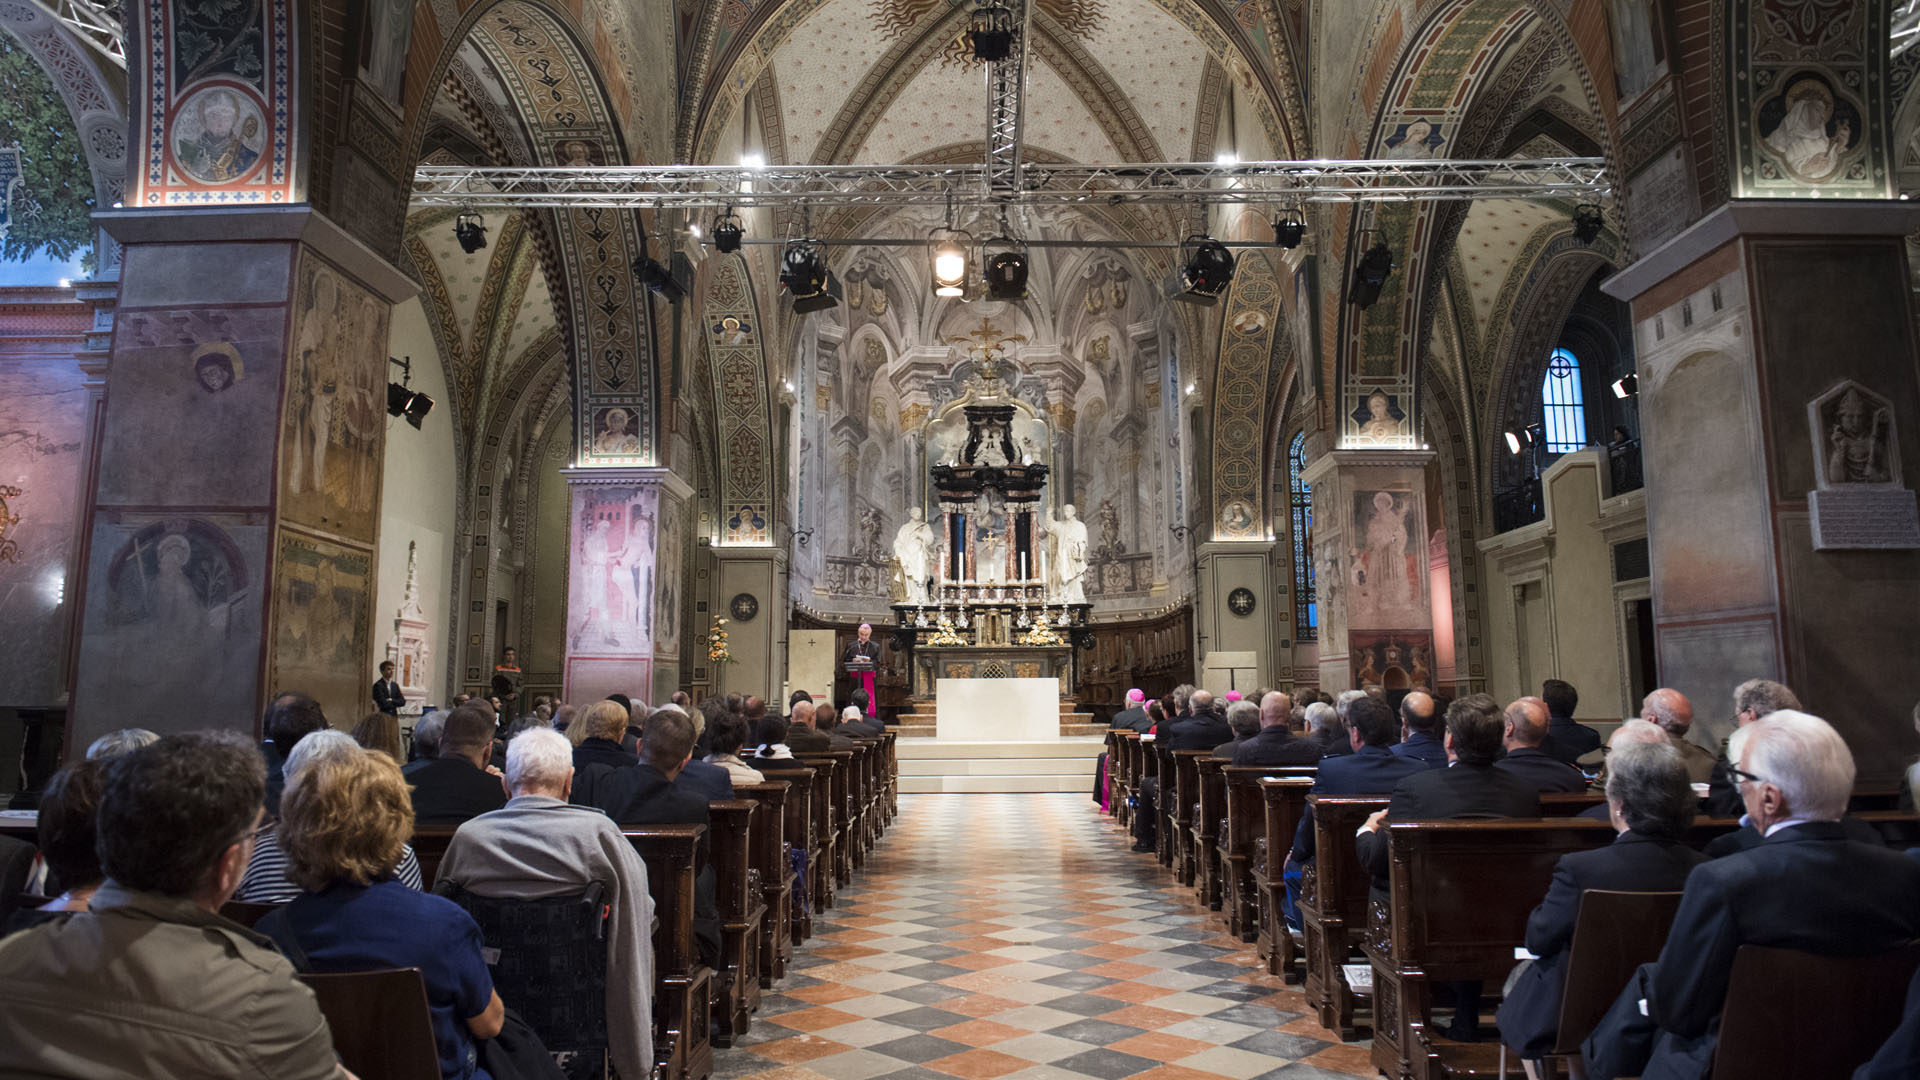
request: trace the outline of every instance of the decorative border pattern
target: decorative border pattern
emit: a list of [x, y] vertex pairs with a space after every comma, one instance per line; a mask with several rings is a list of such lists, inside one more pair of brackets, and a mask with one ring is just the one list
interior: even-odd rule
[[[738, 253], [714, 256], [698, 331], [705, 348], [715, 397], [714, 432], [719, 447], [718, 508], [723, 519], [747, 507], [764, 521], [774, 521], [772, 426], [764, 338], [746, 259]], [[720, 542], [764, 544], [764, 540], [729, 535], [722, 530]]]
[[1211, 474], [1213, 497], [1213, 539], [1218, 540], [1264, 539], [1267, 532], [1267, 507], [1262, 458], [1274, 342], [1291, 340], [1282, 332], [1283, 315], [1278, 277], [1269, 259], [1256, 249], [1242, 253], [1224, 310], [1221, 340], [1212, 393]]

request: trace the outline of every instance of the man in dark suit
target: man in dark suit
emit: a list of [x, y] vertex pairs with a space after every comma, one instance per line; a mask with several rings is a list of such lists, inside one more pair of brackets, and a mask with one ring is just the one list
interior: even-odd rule
[[[1503, 721], [1496, 702], [1484, 693], [1457, 699], [1447, 710], [1443, 743], [1452, 763], [1448, 767], [1424, 770], [1401, 781], [1392, 794], [1388, 809], [1371, 815], [1355, 840], [1359, 857], [1372, 876], [1372, 897], [1383, 900], [1388, 896], [1389, 853], [1384, 820], [1406, 821], [1473, 817], [1537, 817], [1540, 811], [1539, 795], [1531, 786], [1493, 766], [1500, 753]], [[1480, 982], [1453, 983], [1454, 1012], [1447, 1036], [1458, 1041], [1477, 1041], [1479, 1029]]]
[[[1369, 697], [1351, 702], [1347, 720], [1352, 754], [1321, 760], [1311, 794], [1336, 795], [1388, 795], [1405, 779], [1430, 768], [1423, 760], [1394, 754], [1390, 750], [1399, 734], [1399, 720], [1383, 701]], [[1314, 859], [1317, 850], [1310, 804], [1295, 836], [1291, 859], [1299, 864]]]
[[1110, 723], [1110, 729], [1129, 730], [1143, 734], [1147, 732], [1152, 725], [1145, 708], [1145, 693], [1138, 688], [1127, 691], [1126, 698], [1126, 708], [1116, 713]]
[[1232, 738], [1232, 732], [1223, 710], [1216, 705], [1213, 693], [1205, 690], [1195, 690], [1190, 700], [1192, 714], [1190, 718], [1172, 724], [1164, 737], [1169, 747], [1176, 750], [1185, 749], [1210, 750]]
[[[1739, 685], [1734, 692], [1735, 730], [1784, 709], [1800, 710], [1802, 706], [1793, 691], [1781, 683], [1764, 679], [1750, 679]], [[1739, 816], [1743, 811], [1742, 800], [1733, 780], [1727, 748], [1723, 742], [1708, 781], [1709, 789], [1706, 804], [1707, 812], [1716, 816], [1730, 817]]]
[[438, 758], [409, 777], [414, 787], [412, 799], [417, 825], [459, 825], [472, 818], [503, 807], [508, 797], [501, 776], [488, 771], [495, 726], [490, 709], [468, 703], [449, 713], [441, 734]]
[[395, 667], [393, 661], [383, 661], [379, 667], [380, 678], [373, 684], [371, 695], [377, 711], [391, 715], [397, 715], [398, 711], [405, 703], [405, 698], [394, 679]]
[[1916, 972], [1907, 992], [1905, 1013], [1899, 1026], [1869, 1061], [1854, 1073], [1852, 1080], [1909, 1080], [1920, 1075], [1920, 972]]
[[[706, 798], [675, 782], [690, 759], [695, 737], [691, 720], [677, 708], [653, 711], [643, 729], [637, 768], [620, 770], [598, 787], [591, 803], [621, 825], [711, 824]], [[720, 939], [713, 871], [707, 856], [708, 840], [703, 833], [696, 858], [703, 868], [695, 881], [694, 931], [701, 962], [713, 967], [720, 956]]]
[[591, 704], [570, 723], [585, 725], [586, 735], [573, 750], [573, 761], [576, 772], [576, 787], [591, 786], [591, 782], [584, 783], [586, 771], [597, 764], [613, 769], [631, 768], [638, 765], [637, 753], [623, 745], [629, 723], [629, 713], [619, 702], [609, 699]]
[[1289, 695], [1275, 690], [1265, 695], [1258, 705], [1258, 732], [1235, 749], [1232, 761], [1234, 765], [1260, 766], [1313, 765], [1320, 761], [1322, 754], [1320, 747], [1308, 738], [1294, 735], [1290, 728], [1292, 706]]
[[1393, 753], [1418, 759], [1433, 767], [1444, 767], [1449, 760], [1442, 733], [1443, 723], [1433, 698], [1424, 691], [1412, 691], [1402, 700], [1400, 708], [1402, 723], [1402, 741], [1392, 749]]
[[853, 739], [870, 739], [877, 738], [885, 733], [885, 724], [873, 711], [871, 702], [866, 691], [862, 688], [854, 690], [850, 698], [851, 704], [857, 707], [861, 717], [855, 722], [842, 721], [838, 727]]
[[1261, 710], [1252, 700], [1237, 700], [1227, 705], [1225, 713], [1232, 736], [1231, 740], [1212, 749], [1211, 757], [1231, 762], [1237, 750], [1255, 736], [1261, 729]]
[[823, 752], [831, 749], [830, 738], [815, 729], [816, 707], [811, 701], [795, 703], [791, 708], [785, 744], [795, 753]]
[[1565, 974], [1564, 965], [1583, 894], [1589, 890], [1636, 892], [1680, 892], [1689, 874], [1705, 857], [1682, 842], [1685, 831], [1693, 819], [1695, 800], [1679, 753], [1662, 740], [1654, 744], [1631, 742], [1616, 748], [1608, 757], [1607, 807], [1618, 837], [1609, 847], [1567, 854], [1558, 861], [1547, 895], [1529, 917], [1525, 945], [1535, 958], [1517, 975], [1500, 1007], [1497, 1019], [1502, 1041], [1525, 1059], [1539, 1059], [1555, 1045]]
[[1504, 770], [1528, 783], [1541, 793], [1575, 793], [1587, 791], [1589, 785], [1584, 775], [1575, 767], [1548, 754], [1540, 747], [1548, 732], [1548, 708], [1543, 699], [1523, 696], [1505, 710], [1503, 740], [1507, 755], [1496, 763], [1496, 768]]
[[1736, 732], [1730, 751], [1747, 815], [1765, 839], [1751, 849], [1700, 865], [1688, 878], [1678, 913], [1657, 961], [1642, 966], [1582, 1048], [1589, 1076], [1597, 1080], [1630, 1075], [1652, 1080], [1697, 1080], [1708, 1074], [1735, 954], [1746, 943], [1837, 956], [1871, 955], [1900, 947], [1920, 936], [1920, 861], [1893, 850], [1851, 841], [1840, 822], [1853, 786], [1856, 766], [1844, 741], [1824, 720], [1786, 709]]
[[1574, 722], [1573, 715], [1579, 700], [1577, 689], [1570, 684], [1557, 678], [1543, 681], [1541, 696], [1549, 715], [1547, 736], [1539, 747], [1551, 756], [1569, 765], [1574, 765], [1580, 757], [1600, 748], [1602, 741], [1596, 729]]
[[274, 752], [269, 758], [266, 780], [265, 808], [268, 816], [278, 818], [280, 799], [285, 787], [284, 763], [295, 745], [308, 734], [328, 728], [329, 724], [320, 705], [305, 693], [290, 691], [277, 695], [269, 705], [264, 717], [262, 730], [271, 742]]
[[[703, 731], [697, 731], [695, 749], [675, 780], [676, 786], [708, 801], [726, 801], [735, 798], [731, 774], [723, 767], [703, 760], [698, 749]], [[663, 713], [674, 713], [694, 724], [694, 718], [676, 705], [668, 704], [650, 710], [644, 705], [635, 706], [643, 728]], [[748, 698], [749, 704], [759, 702], [760, 698]], [[697, 723], [704, 728], [704, 717]]]

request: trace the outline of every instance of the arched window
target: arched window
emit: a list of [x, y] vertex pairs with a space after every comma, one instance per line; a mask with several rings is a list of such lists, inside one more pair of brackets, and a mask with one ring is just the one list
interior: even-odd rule
[[1566, 348], [1556, 348], [1550, 355], [1541, 393], [1547, 452], [1556, 454], [1581, 450], [1587, 443], [1586, 420], [1579, 359]]
[[1305, 465], [1304, 456], [1305, 435], [1303, 430], [1292, 439], [1288, 453], [1288, 464], [1290, 483], [1290, 504], [1294, 576], [1294, 593], [1296, 638], [1303, 641], [1317, 641], [1318, 631], [1316, 596], [1311, 556], [1311, 539], [1312, 517], [1309, 486], [1300, 478]]

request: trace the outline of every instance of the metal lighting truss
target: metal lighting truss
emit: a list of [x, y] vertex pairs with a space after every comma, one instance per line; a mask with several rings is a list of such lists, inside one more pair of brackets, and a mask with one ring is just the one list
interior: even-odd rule
[[986, 137], [986, 188], [989, 194], [1004, 203], [1020, 196], [1022, 161], [1021, 154], [1024, 112], [1024, 84], [1030, 22], [1031, 0], [1005, 0], [1016, 34], [1008, 59], [989, 65], [987, 77], [991, 96]]
[[1354, 160], [1262, 161], [1234, 163], [1017, 164], [1006, 194], [996, 193], [988, 183], [994, 165], [890, 166], [825, 165], [815, 166], [496, 167], [418, 166], [411, 197], [414, 205], [503, 209], [827, 207], [858, 205], [880, 207], [957, 206], [984, 209], [1006, 206], [1057, 207], [1090, 204], [1257, 204], [1280, 202], [1344, 203], [1491, 199], [1599, 201], [1611, 191], [1603, 158], [1564, 158], [1497, 160]]
[[96, 0], [27, 0], [30, 4], [72, 31], [79, 39], [116, 67], [123, 70], [127, 67], [123, 34], [121, 6], [117, 3], [101, 3]]

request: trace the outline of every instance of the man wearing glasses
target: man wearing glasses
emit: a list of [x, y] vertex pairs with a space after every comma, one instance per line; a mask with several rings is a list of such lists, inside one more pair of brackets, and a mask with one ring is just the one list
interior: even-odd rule
[[1841, 822], [1853, 785], [1856, 767], [1844, 741], [1825, 720], [1785, 709], [1736, 731], [1729, 747], [1733, 773], [1750, 822], [1761, 839], [1749, 849], [1702, 865], [1690, 874], [1673, 925], [1657, 962], [1642, 966], [1582, 1048], [1591, 1080], [1627, 1076], [1656, 1080], [1705, 1078], [1711, 1065], [1718, 1024], [1736, 952], [1746, 943], [1837, 956], [1871, 955], [1903, 946], [1920, 935], [1920, 862], [1883, 846], [1851, 840]]

